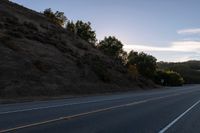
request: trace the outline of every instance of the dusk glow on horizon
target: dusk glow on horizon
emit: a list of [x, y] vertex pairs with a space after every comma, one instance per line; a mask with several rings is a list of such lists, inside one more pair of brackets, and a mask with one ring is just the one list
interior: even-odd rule
[[137, 0], [90, 0], [59, 0], [55, 1], [45, 0], [11, 0], [24, 6], [37, 11], [40, 12], [47, 8], [52, 8], [53, 11], [60, 11], [64, 12], [68, 19], [76, 21], [77, 20], [90, 21], [92, 25], [92, 28], [96, 31], [98, 40], [102, 40], [106, 36], [114, 36], [123, 42], [125, 51], [135, 50], [138, 51], [143, 51], [152, 55], [156, 57], [160, 61], [165, 61], [169, 62], [193, 60], [200, 60], [200, 16], [199, 18], [200, 7], [199, 9], [200, 1], [198, 0]]

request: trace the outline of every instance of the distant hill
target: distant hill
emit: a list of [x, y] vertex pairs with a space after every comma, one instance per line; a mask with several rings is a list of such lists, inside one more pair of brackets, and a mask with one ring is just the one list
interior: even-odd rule
[[199, 84], [200, 82], [200, 61], [190, 61], [186, 62], [178, 63], [173, 63], [159, 62], [158, 64], [158, 68], [168, 70], [172, 70], [177, 72], [181, 74], [183, 77], [186, 83], [191, 84]]
[[93, 46], [76, 36], [70, 33], [63, 28], [50, 22], [43, 14], [39, 13], [5, 0], [0, 0], [0, 15], [1, 13], [0, 22], [0, 97], [29, 96], [52, 95], [79, 94], [94, 93], [115, 91], [134, 90], [140, 88], [154, 87], [154, 84], [150, 81], [143, 78], [136, 80], [131, 77], [123, 66], [101, 52]]

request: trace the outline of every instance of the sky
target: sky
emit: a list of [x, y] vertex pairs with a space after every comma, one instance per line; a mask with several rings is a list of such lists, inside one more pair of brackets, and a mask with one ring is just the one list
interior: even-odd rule
[[75, 21], [78, 20], [89, 21], [92, 23], [92, 27], [96, 32], [98, 40], [102, 40], [106, 36], [114, 36], [123, 42], [125, 51], [135, 50], [140, 52], [143, 51], [156, 57], [159, 61], [176, 62], [180, 62], [190, 60], [200, 60], [200, 10], [199, 6], [200, 4], [200, 0], [11, 0], [26, 7], [27, 7], [40, 12], [47, 8], [50, 8], [54, 11], [60, 11], [64, 12], [68, 19]]

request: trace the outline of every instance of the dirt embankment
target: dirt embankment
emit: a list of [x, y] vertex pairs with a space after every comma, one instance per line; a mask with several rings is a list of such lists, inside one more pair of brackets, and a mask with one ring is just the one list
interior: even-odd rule
[[36, 96], [50, 96], [72, 94], [85, 94], [117, 91], [132, 90], [142, 88], [154, 87], [154, 85], [151, 81], [141, 78], [137, 80], [131, 78], [128, 74], [126, 70], [121, 64], [114, 61], [102, 53], [93, 46], [80, 39], [79, 37], [73, 35], [64, 29], [50, 22], [46, 17], [41, 14], [5, 0], [1, 0], [0, 3], [0, 75], [0, 97], [13, 97]]

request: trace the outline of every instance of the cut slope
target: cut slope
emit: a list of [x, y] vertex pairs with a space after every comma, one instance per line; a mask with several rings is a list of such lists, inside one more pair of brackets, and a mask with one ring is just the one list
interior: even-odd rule
[[41, 14], [5, 0], [1, 0], [0, 3], [0, 78], [0, 95], [8, 97], [19, 96], [57, 95], [76, 93], [90, 93], [107, 92], [116, 90], [127, 90], [148, 86], [153, 87], [153, 83], [142, 78], [138, 80], [134, 80], [128, 75], [126, 69], [121, 64], [114, 61], [102, 53], [93, 46], [80, 39], [80, 38], [71, 34], [61, 27], [53, 24], [46, 17]]

